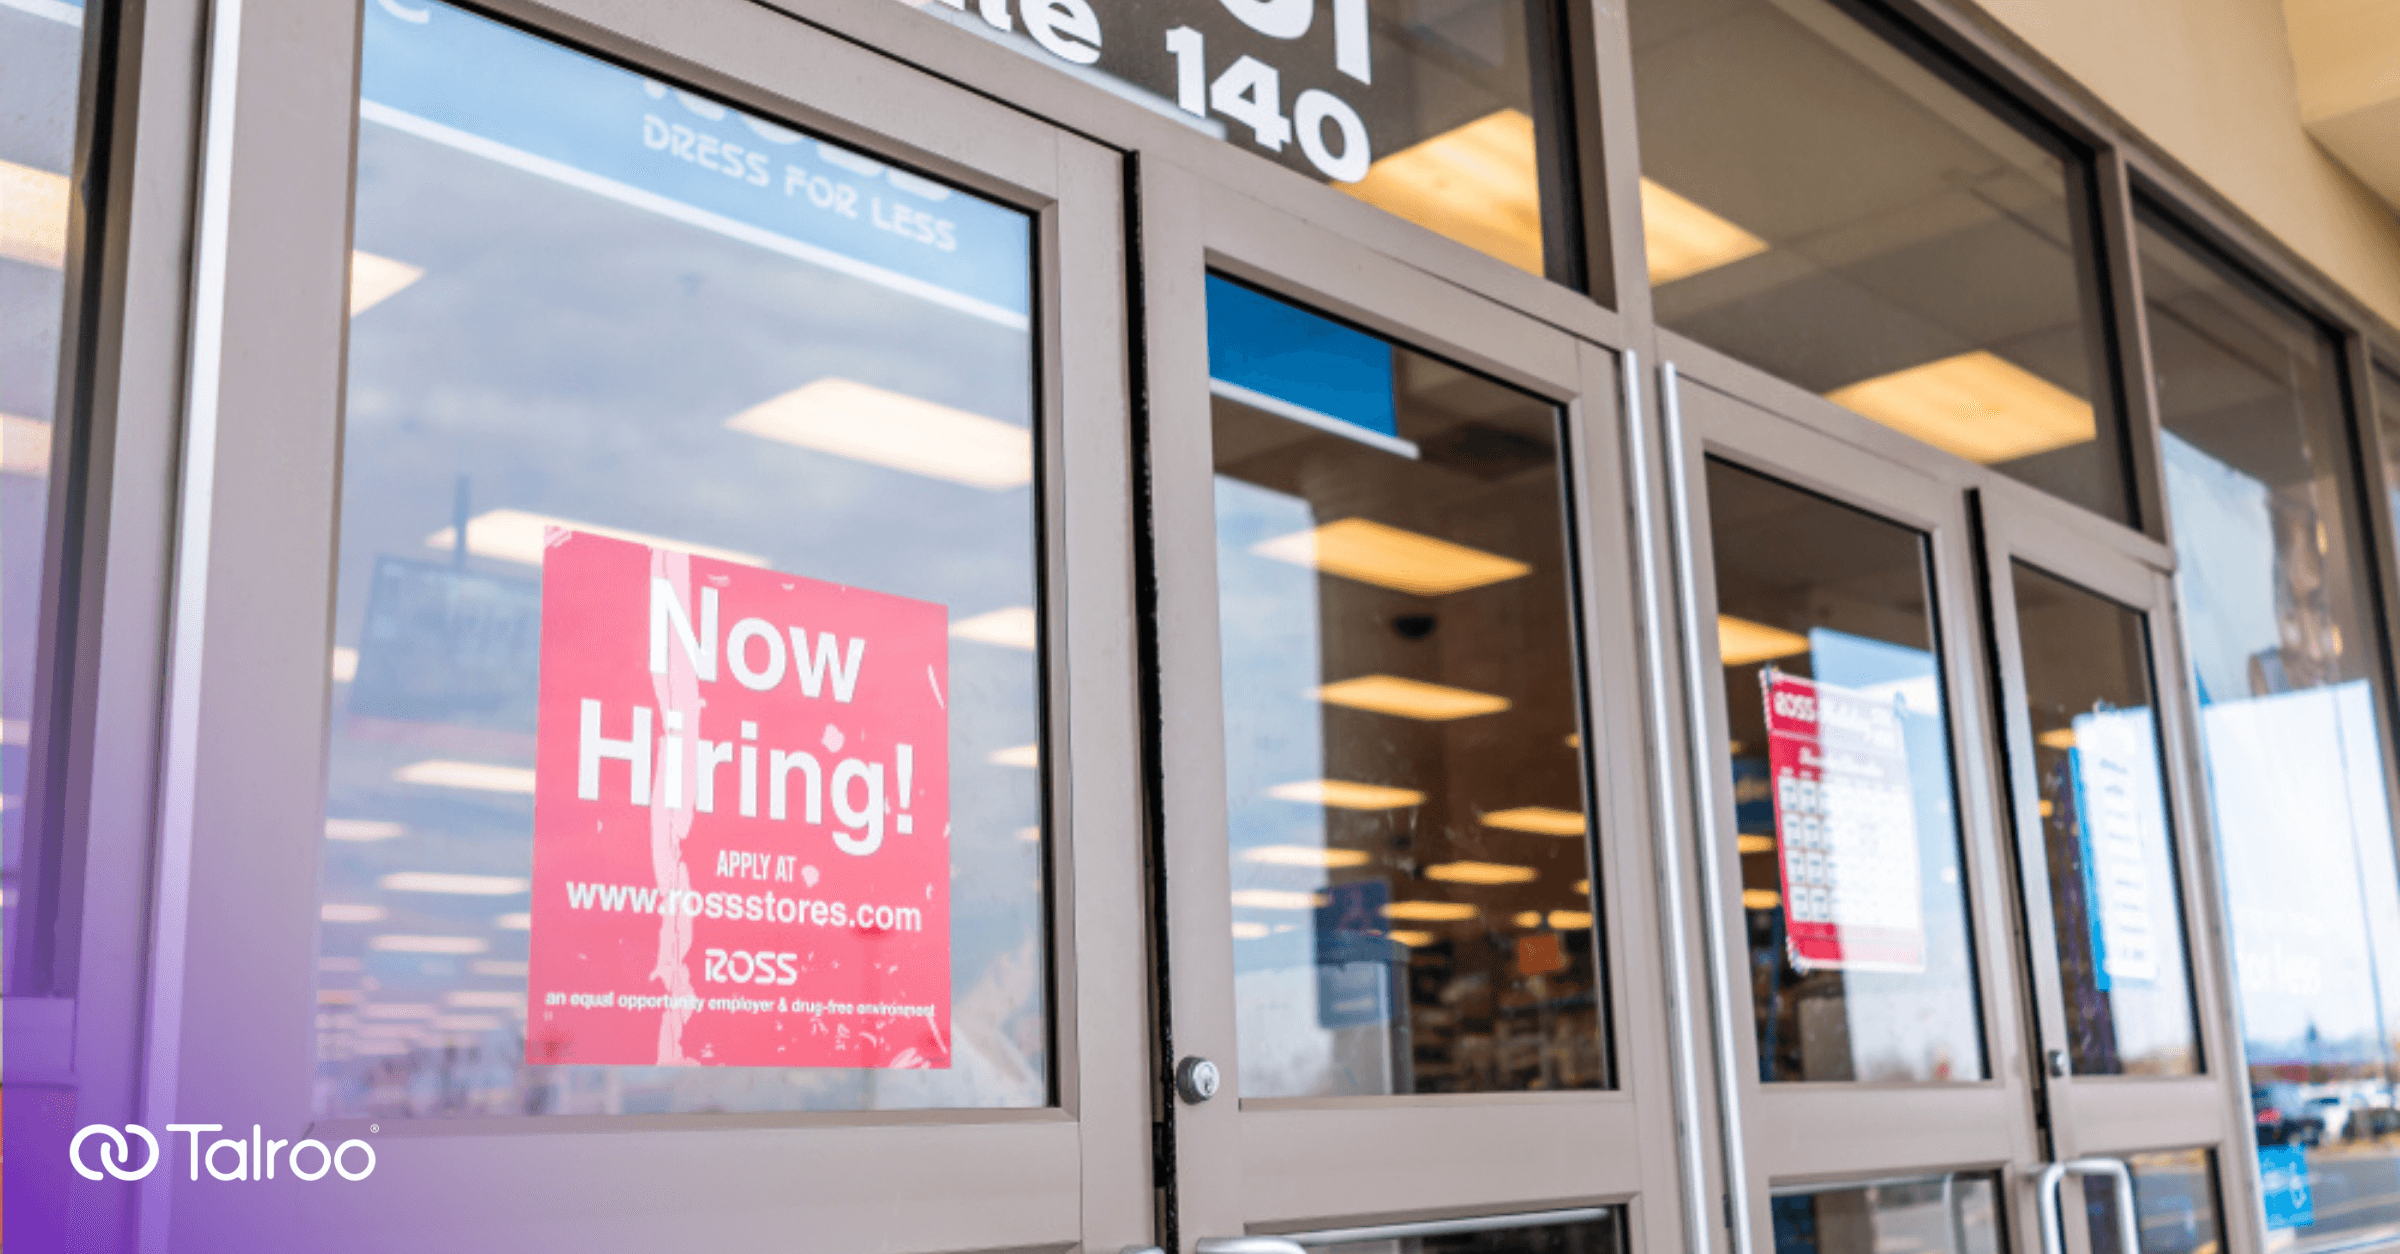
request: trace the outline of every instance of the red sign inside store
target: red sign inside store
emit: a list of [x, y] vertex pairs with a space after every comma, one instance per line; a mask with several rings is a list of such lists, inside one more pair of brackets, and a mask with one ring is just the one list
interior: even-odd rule
[[1913, 795], [1900, 713], [1893, 700], [1783, 674], [1771, 668], [1763, 672], [1782, 902], [1788, 948], [1796, 968], [1918, 972], [1925, 968], [1926, 942]]
[[544, 556], [527, 1059], [540, 1064], [948, 1067], [950, 1000], [946, 610], [942, 606], [589, 534], [552, 529]]

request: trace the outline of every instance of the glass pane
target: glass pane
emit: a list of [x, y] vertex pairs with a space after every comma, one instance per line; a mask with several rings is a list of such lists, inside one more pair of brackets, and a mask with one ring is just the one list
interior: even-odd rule
[[1995, 1184], [1988, 1176], [1950, 1174], [1917, 1180], [1776, 1194], [1771, 1201], [1776, 1254], [2001, 1254], [2001, 1238]]
[[1040, 700], [1030, 222], [1019, 212], [435, 2], [414, 22], [396, 5], [366, 4], [325, 838], [317, 1103], [324, 1115], [607, 1114], [1041, 1105], [1049, 1099]]
[[1766, 1081], [1946, 1081], [1984, 1078], [1942, 682], [1923, 537], [1917, 532], [1713, 460], [1707, 470], [1742, 880], [1761, 1076]]
[[1594, 1088], [1608, 1082], [1603, 1049], [1558, 411], [1555, 406], [1213, 276], [1208, 287], [1218, 572], [1241, 1096], [1251, 1098]]
[[[2221, 269], [2163, 223], [2144, 221], [2139, 238], [2186, 641], [2198, 697], [2214, 831], [2220, 855], [2264, 1176], [2287, 1187], [2267, 1187], [2269, 1227], [2306, 1247], [2400, 1233], [2400, 1138], [2376, 1111], [2389, 1109], [2400, 1039], [2400, 867], [2395, 866], [2377, 652], [2349, 475], [2338, 350], [2322, 329]], [[2311, 1174], [2355, 1188], [2337, 1206], [2307, 1203]], [[2329, 1151], [2359, 1141], [2387, 1146], [2363, 1161]]]
[[1556, 0], [1246, 0], [1236, 3], [1148, 0], [1097, 6], [1086, 0], [1041, 0], [1013, 16], [1005, 0], [909, 0], [913, 7], [1075, 74], [1532, 273], [1576, 285], [1581, 260], [1573, 244], [1577, 203], [1565, 106], [1565, 55]]
[[1908, 434], [2119, 520], [2131, 520], [2102, 324], [2092, 292], [2085, 184], [2080, 159], [1998, 114], [1825, 0], [1630, 0], [1647, 257], [1661, 323]]
[[1622, 1229], [1618, 1213], [1613, 1210], [1603, 1216], [1569, 1223], [1537, 1224], [1439, 1236], [1353, 1241], [1322, 1244], [1311, 1238], [1306, 1248], [1337, 1254], [1618, 1254], [1623, 1248]]
[[[24, 967], [41, 964], [48, 947], [49, 921], [38, 917], [45, 904], [25, 897], [48, 892], [39, 852], [25, 849], [23, 825], [40, 626], [46, 609], [43, 593], [51, 463], [59, 393], [70, 205], [83, 38], [83, 4], [76, 2], [0, 8], [0, 934], [8, 937], [8, 993], [48, 992], [19, 983]], [[33, 908], [27, 931], [19, 931], [21, 907]]]
[[2072, 1065], [2076, 1074], [2192, 1074], [2201, 1066], [2150, 681], [2146, 624], [2141, 614], [2030, 567], [2012, 567], [2046, 863]]
[[[2124, 1160], [2132, 1170], [2141, 1254], [2212, 1254], [2221, 1247], [2216, 1204], [2213, 1155], [2203, 1149], [2186, 1151], [2128, 1155]], [[2103, 1176], [2082, 1177], [2084, 1201], [2092, 1254], [2122, 1254], [2118, 1228], [2117, 1193], [2113, 1182]]]

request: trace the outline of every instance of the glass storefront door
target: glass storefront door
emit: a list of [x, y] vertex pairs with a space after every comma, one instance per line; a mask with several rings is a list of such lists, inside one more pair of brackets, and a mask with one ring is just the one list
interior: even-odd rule
[[2184, 1254], [2224, 1240], [2222, 1213], [2244, 1214], [2254, 1202], [2241, 1161], [2248, 1151], [2239, 1118], [2247, 1098], [2234, 1063], [2221, 928], [2206, 926], [2216, 899], [2190, 793], [2173, 782], [2191, 779], [2191, 710], [2171, 698], [2180, 669], [2168, 550], [2144, 538], [2105, 529], [2004, 483], [1978, 491], [2008, 773], [2004, 803], [2014, 828], [2039, 1055], [2036, 1071], [2053, 1159], [2100, 1164], [2084, 1179], [2064, 1182], [2069, 1238], [2088, 1237], [2093, 1250], [2118, 1249], [2121, 1199], [2106, 1164], [2129, 1170], [2139, 1248], [2149, 1254]]
[[[2186, 903], [2209, 901], [2180, 784], [2181, 711], [2154, 694], [2174, 691], [2164, 549], [2039, 494], [1880, 431], [1670, 336], [1667, 404], [1686, 516], [1700, 718], [1693, 745], [1713, 779], [1714, 806], [1700, 825], [1723, 1048], [1734, 1072], [1719, 1097], [1734, 1148], [1734, 1217], [1753, 1251], [1976, 1251], [2121, 1248], [2116, 1172], [2126, 1167], [2140, 1250], [2168, 1254], [2223, 1242], [2215, 1163], [2247, 1153], [2223, 1063], [2225, 1006]], [[2044, 1194], [2060, 1199], [2066, 1220], [2052, 1224]]]
[[1143, 174], [1162, 725], [1165, 1020], [1160, 1062], [1173, 1068], [1174, 1246], [1189, 1249], [1655, 1250], [1685, 1246], [1653, 916], [1635, 681], [1618, 672], [1630, 626], [1616, 356], [1166, 165], [1146, 162]]
[[163, 949], [190, 959], [163, 975], [167, 1110], [229, 1137], [201, 1149], [213, 1179], [158, 1173], [167, 1248], [518, 1248], [527, 1226], [564, 1245], [926, 1251], [1142, 1244], [1153, 1233], [1144, 1075], [1142, 912], [1121, 186], [1114, 155], [765, 10], [730, 3], [667, 32], [604, 5], [571, 6], [566, 32], [441, 3], [265, 4], [218, 27], [242, 111], [220, 107], [204, 250], [222, 257], [191, 492], [203, 504], [179, 581]]

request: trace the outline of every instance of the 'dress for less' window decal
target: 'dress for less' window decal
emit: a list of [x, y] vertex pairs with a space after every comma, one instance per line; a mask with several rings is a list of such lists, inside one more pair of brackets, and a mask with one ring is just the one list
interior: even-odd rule
[[940, 605], [554, 527], [544, 560], [527, 1060], [534, 1063], [946, 1068], [950, 1061], [947, 611]]

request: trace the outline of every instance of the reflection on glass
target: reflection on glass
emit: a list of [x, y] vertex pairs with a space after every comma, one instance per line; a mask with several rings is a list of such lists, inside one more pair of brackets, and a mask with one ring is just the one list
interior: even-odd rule
[[1538, 1224], [1447, 1235], [1354, 1241], [1327, 1244], [1309, 1243], [1308, 1248], [1335, 1254], [1618, 1254], [1623, 1249], [1622, 1228], [1618, 1211], [1612, 1210], [1599, 1217], [1564, 1223]]
[[42, 993], [18, 985], [20, 969], [40, 961], [46, 934], [43, 851], [25, 849], [23, 828], [39, 630], [45, 605], [42, 593], [52, 452], [65, 453], [64, 434], [56, 426], [71, 194], [83, 38], [83, 0], [33, 6], [0, 6], [0, 935], [7, 936], [9, 993]]
[[1740, 861], [1761, 1076], [1766, 1081], [1942, 1081], [1984, 1078], [1942, 686], [1923, 537], [1916, 532], [1714, 460], [1707, 469]]
[[[415, 22], [393, 5], [366, 4], [321, 920], [317, 1108], [325, 1116], [659, 1113], [1045, 1104], [1049, 1088], [1039, 755], [1030, 238], [1023, 214], [441, 4]], [[946, 609], [949, 741], [951, 1024], [947, 1070], [527, 1065], [528, 928], [546, 907], [533, 900], [537, 681], [577, 657], [542, 655], [544, 537], [553, 526], [926, 602]], [[842, 873], [826, 827], [775, 828], [810, 887]], [[687, 952], [622, 991], [660, 993], [679, 979], [719, 995], [698, 954]], [[718, 889], [728, 867], [670, 864], [697, 889]], [[753, 635], [734, 675], [772, 655]]]
[[[2123, 1159], [2132, 1170], [2141, 1254], [2213, 1254], [2220, 1246], [2213, 1154], [2203, 1150], [2126, 1155]], [[2117, 1217], [2118, 1196], [2113, 1180], [2096, 1175], [2081, 1178], [2092, 1254], [2122, 1254]]]
[[1565, 534], [1559, 419], [1555, 406], [1214, 276], [1208, 285], [1217, 547], [1241, 1094], [1246, 1098], [1593, 1088], [1606, 1083]]
[[[2163, 448], [2187, 646], [2199, 700], [2213, 824], [2223, 872], [2270, 1230], [2305, 1247], [2400, 1234], [2400, 1122], [2390, 1117], [2400, 1039], [2400, 885], [2384, 771], [2387, 732], [2364, 560], [2351, 500], [2338, 348], [2324, 330], [2224, 270], [2164, 223], [2145, 219], [2137, 237], [2164, 434]], [[2328, 1207], [2337, 1179], [2343, 1202]]]
[[2142, 615], [2033, 568], [2012, 566], [2043, 838], [2072, 1064], [2076, 1074], [2190, 1074], [2199, 1070], [2196, 1031], [2151, 691], [2146, 627]]
[[1565, 52], [1556, 0], [1257, 0], [1219, 5], [1141, 1], [1108, 7], [1070, 0], [1023, 6], [1024, 34], [1005, 4], [917, 3], [913, 7], [1109, 88], [1528, 272], [1578, 284], [1581, 260], [1574, 243], [1576, 197], [1565, 113]]
[[1777, 1193], [1771, 1199], [1776, 1254], [2000, 1254], [2001, 1241], [1995, 1184], [1989, 1176], [1950, 1174], [1915, 1180]]
[[1641, 144], [1646, 249], [1660, 322], [1896, 429], [2114, 518], [2130, 517], [2102, 326], [2080, 259], [2089, 254], [2082, 163], [2030, 125], [2014, 124], [1825, 0], [1635, 0], [1629, 5]]

